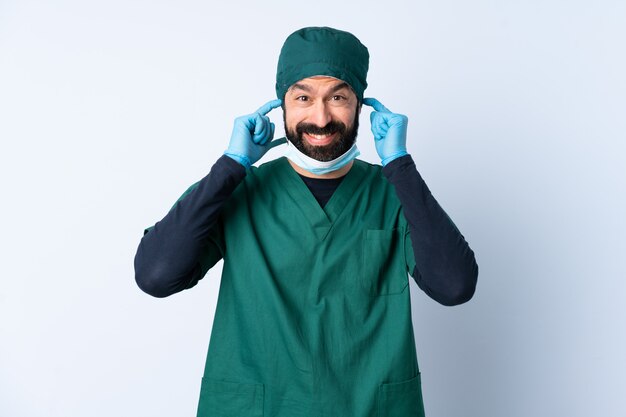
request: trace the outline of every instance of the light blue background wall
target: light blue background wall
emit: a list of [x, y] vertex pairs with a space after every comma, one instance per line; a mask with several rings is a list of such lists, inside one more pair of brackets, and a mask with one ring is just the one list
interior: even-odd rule
[[[214, 268], [196, 288], [162, 300], [145, 295], [134, 285], [133, 258], [144, 227], [160, 220], [187, 186], [203, 177], [227, 146], [233, 120], [272, 98], [277, 55], [286, 35], [305, 25], [329, 25], [354, 32], [369, 48], [371, 56], [368, 95], [377, 97], [391, 109], [409, 116], [409, 149], [435, 197], [457, 224], [476, 253], [480, 269], [478, 292], [469, 303], [452, 309], [438, 305], [411, 283], [414, 325], [428, 417], [624, 416], [626, 408], [625, 198], [626, 64], [624, 49], [626, 9], [623, 1], [404, 1], [230, 2], [114, 0], [108, 2], [0, 0], [0, 189], [2, 193], [0, 224], [0, 417], [194, 416], [219, 284], [220, 267]], [[369, 128], [369, 110], [363, 111], [359, 141], [363, 159], [378, 163]], [[281, 125], [280, 109], [269, 115]], [[276, 148], [263, 161], [281, 155]]]

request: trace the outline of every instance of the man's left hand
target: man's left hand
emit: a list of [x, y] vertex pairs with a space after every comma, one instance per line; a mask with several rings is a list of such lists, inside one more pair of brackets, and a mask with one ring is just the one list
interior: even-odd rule
[[374, 109], [370, 116], [371, 124], [371, 129], [374, 136], [376, 150], [381, 159], [383, 166], [395, 159], [408, 154], [406, 147], [406, 143], [408, 119], [405, 115], [393, 113], [375, 98], [363, 98], [363, 104], [373, 107]]

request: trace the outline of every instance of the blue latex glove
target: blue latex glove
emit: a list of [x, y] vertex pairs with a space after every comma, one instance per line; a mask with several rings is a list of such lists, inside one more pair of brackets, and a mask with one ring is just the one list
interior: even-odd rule
[[371, 129], [374, 136], [376, 149], [378, 154], [382, 161], [382, 165], [384, 166], [393, 160], [408, 154], [406, 144], [408, 117], [404, 115], [393, 113], [375, 98], [363, 98], [363, 104], [373, 107], [374, 109], [370, 116], [371, 124]]
[[257, 111], [251, 114], [242, 116], [235, 119], [233, 130], [228, 148], [224, 153], [226, 155], [237, 161], [247, 169], [256, 162], [268, 151], [272, 148], [281, 144], [286, 143], [286, 138], [277, 139], [272, 141], [274, 133], [275, 126], [266, 115], [273, 109], [279, 107], [282, 102], [279, 98], [269, 102], [260, 107]]

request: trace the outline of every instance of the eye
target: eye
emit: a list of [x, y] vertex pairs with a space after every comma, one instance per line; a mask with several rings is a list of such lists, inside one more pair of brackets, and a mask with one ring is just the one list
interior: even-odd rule
[[297, 101], [301, 101], [303, 102], [308, 101], [308, 97], [303, 95], [304, 96], [299, 96], [294, 99]]
[[334, 95], [332, 98], [332, 100], [337, 101], [346, 100], [346, 98], [344, 96], [340, 95]]

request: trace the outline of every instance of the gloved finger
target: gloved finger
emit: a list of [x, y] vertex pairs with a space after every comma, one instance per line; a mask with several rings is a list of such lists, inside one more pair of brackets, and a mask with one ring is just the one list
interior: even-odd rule
[[372, 128], [378, 123], [377, 115], [378, 113], [374, 111], [370, 113], [370, 121]]
[[373, 129], [375, 128], [380, 129], [385, 129], [385, 131], [388, 129], [389, 125], [388, 120], [389, 122], [390, 115], [394, 115], [392, 113], [388, 113], [372, 112], [370, 115], [371, 124]]
[[389, 109], [384, 106], [381, 102], [374, 98], [364, 98], [363, 100], [363, 104], [373, 107], [375, 111], [382, 112], [392, 113]]
[[376, 140], [381, 140], [386, 137], [390, 127], [389, 126], [386, 119], [379, 114], [381, 113], [376, 112], [373, 118], [372, 126], [371, 128], [373, 133]]
[[241, 116], [236, 118], [234, 124], [234, 128], [240, 131], [247, 131], [251, 134], [254, 133], [255, 125], [255, 120], [256, 116], [253, 114], [247, 115]]
[[267, 137], [270, 130], [270, 122], [268, 116], [262, 116], [257, 113], [254, 121], [255, 125], [253, 136], [253, 143], [260, 144], [267, 140]]
[[394, 126], [407, 125], [408, 123], [408, 117], [405, 115], [399, 114], [395, 114], [393, 115], [395, 116], [388, 120], [388, 125], [390, 126]]
[[370, 113], [371, 130], [374, 135], [375, 139], [380, 135], [380, 131], [379, 124], [377, 121], [376, 115], [377, 113], [375, 112]]
[[269, 143], [268, 149], [278, 146], [287, 142], [286, 136], [281, 138], [277, 139]]
[[373, 130], [374, 139], [377, 141], [384, 139], [386, 136], [387, 132], [380, 129], [377, 129]]
[[371, 120], [376, 120], [377, 123], [383, 123], [389, 125], [389, 126], [400, 123], [407, 117], [400, 114], [395, 113], [383, 112], [372, 112], [370, 115]]
[[268, 123], [269, 123], [268, 132], [264, 132], [263, 135], [257, 144], [265, 146], [272, 139], [274, 135], [275, 125], [267, 119]]
[[275, 108], [280, 107], [283, 101], [279, 99], [275, 99], [268, 102], [259, 108], [255, 113], [258, 113], [262, 115], [265, 115]]

